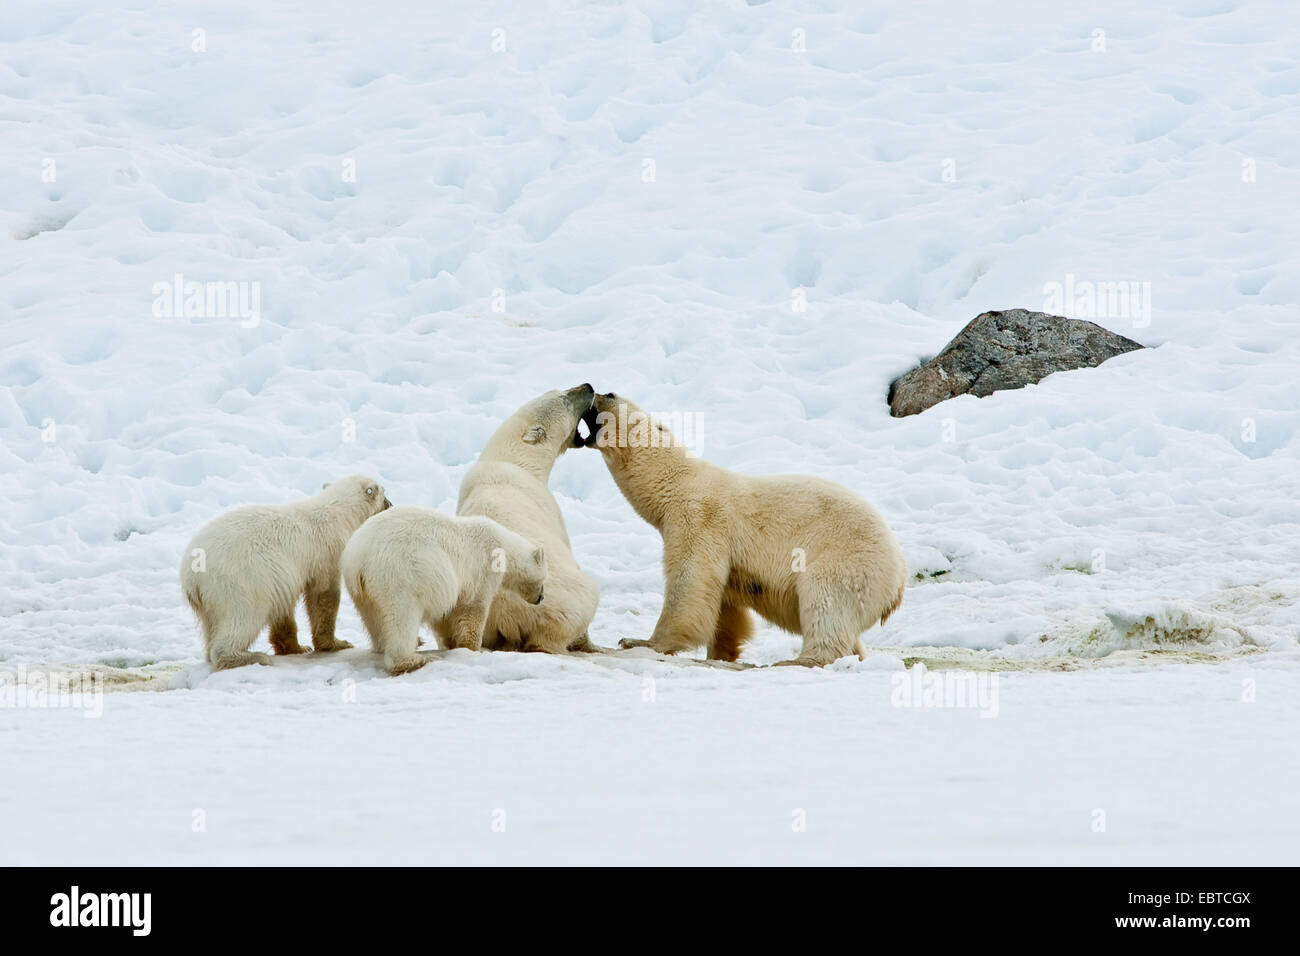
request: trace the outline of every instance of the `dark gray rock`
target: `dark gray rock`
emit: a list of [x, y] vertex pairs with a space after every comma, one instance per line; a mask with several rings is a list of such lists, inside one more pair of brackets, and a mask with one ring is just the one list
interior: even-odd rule
[[942, 401], [967, 392], [981, 398], [999, 390], [1019, 388], [1039, 381], [1054, 372], [1095, 366], [1119, 354], [1145, 347], [1141, 344], [1090, 322], [1020, 309], [982, 313], [969, 323], [938, 355], [892, 382], [887, 399], [894, 417], [916, 414]]

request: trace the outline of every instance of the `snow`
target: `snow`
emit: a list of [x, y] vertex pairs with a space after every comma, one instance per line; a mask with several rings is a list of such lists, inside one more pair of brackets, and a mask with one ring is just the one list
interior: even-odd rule
[[[107, 669], [102, 718], [70, 708], [0, 707], [5, 765], [23, 768], [0, 791], [4, 862], [1293, 862], [1300, 838], [1288, 796], [1300, 781], [1293, 742], [1300, 697], [1300, 341], [1300, 185], [1295, 156], [1300, 70], [1295, 12], [1267, 0], [968, 4], [477, 4], [435, 11], [414, 2], [137, 2], [119, 10], [59, 0], [8, 3], [0, 13], [0, 575], [0, 673]], [[359, 650], [211, 675], [175, 577], [182, 548], [201, 523], [237, 504], [291, 500], [349, 472], [377, 474], [394, 502], [452, 509], [460, 479], [499, 420], [536, 393], [585, 381], [699, 422], [703, 457], [748, 473], [808, 472], [845, 483], [873, 501], [897, 532], [915, 579], [899, 612], [869, 637], [871, 656], [824, 669], [712, 669], [636, 653], [592, 659], [456, 652], [398, 680], [374, 670], [356, 614], [345, 598], [338, 631]], [[1120, 282], [1148, 290], [1150, 311], [1095, 320], [1151, 347], [1017, 391], [956, 399], [904, 420], [888, 416], [887, 386], [987, 308], [1043, 308], [1050, 286]], [[552, 479], [579, 561], [601, 584], [596, 642], [648, 636], [661, 603], [660, 539], [624, 502], [594, 451], [562, 457]], [[1000, 676], [997, 719], [963, 708], [893, 707], [890, 683], [913, 661]], [[258, 315], [167, 315], [175, 276], [183, 282], [236, 283]], [[764, 627], [742, 659], [761, 666], [793, 655], [798, 638]]]

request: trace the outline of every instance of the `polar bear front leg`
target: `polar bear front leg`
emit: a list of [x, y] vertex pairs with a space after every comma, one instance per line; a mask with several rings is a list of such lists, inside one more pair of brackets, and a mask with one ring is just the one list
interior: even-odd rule
[[271, 621], [269, 636], [270, 643], [276, 655], [289, 655], [306, 653], [307, 649], [301, 646], [297, 638], [297, 627], [295, 619], [291, 616]]
[[648, 642], [637, 642], [626, 639], [619, 643], [623, 647], [647, 646], [658, 653], [674, 654], [708, 644], [713, 638], [721, 610], [723, 593], [726, 579], [726, 568], [715, 557], [720, 554], [727, 555], [712, 542], [697, 540], [689, 544], [694, 553], [675, 563], [672, 555], [682, 553], [686, 548], [665, 548], [665, 563], [667, 574], [663, 607], [654, 631]]
[[461, 605], [454, 608], [449, 614], [446, 622], [447, 648], [461, 648], [477, 651], [482, 648], [483, 635], [487, 617], [487, 607], [478, 605]]
[[305, 592], [305, 601], [311, 628], [313, 648], [319, 652], [336, 651], [353, 648], [351, 643], [336, 639], [334, 635], [337, 613], [341, 597], [339, 584], [336, 579], [327, 585], [309, 584]]

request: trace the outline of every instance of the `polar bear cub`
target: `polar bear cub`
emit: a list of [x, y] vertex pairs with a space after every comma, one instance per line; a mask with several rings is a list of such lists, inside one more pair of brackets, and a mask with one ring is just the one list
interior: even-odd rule
[[393, 676], [415, 670], [428, 661], [417, 653], [421, 623], [433, 628], [441, 648], [481, 649], [490, 606], [502, 589], [535, 606], [543, 601], [543, 585], [548, 571], [545, 551], [491, 519], [482, 516], [454, 517], [423, 507], [396, 507], [365, 523], [346, 546], [341, 564], [344, 583], [361, 617], [375, 652], [383, 654], [385, 667]]
[[268, 655], [248, 652], [263, 627], [270, 625], [270, 644], [278, 655], [306, 652], [298, 643], [294, 612], [299, 596], [305, 597], [315, 651], [343, 650], [352, 646], [335, 638], [334, 631], [340, 595], [338, 562], [348, 540], [363, 521], [391, 506], [378, 480], [356, 474], [328, 484], [315, 496], [288, 504], [239, 507], [212, 520], [197, 532], [186, 550], [180, 573], [183, 594], [200, 621], [207, 660], [218, 670], [254, 663], [269, 663]]

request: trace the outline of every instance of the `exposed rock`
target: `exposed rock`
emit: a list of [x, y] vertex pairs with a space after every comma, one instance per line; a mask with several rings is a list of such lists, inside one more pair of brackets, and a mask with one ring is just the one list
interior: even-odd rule
[[887, 399], [894, 417], [916, 414], [942, 401], [967, 392], [981, 398], [999, 390], [1019, 388], [1039, 381], [1054, 372], [1095, 366], [1119, 354], [1145, 347], [1141, 344], [1090, 322], [1020, 309], [985, 312], [970, 322], [938, 355], [892, 382]]

